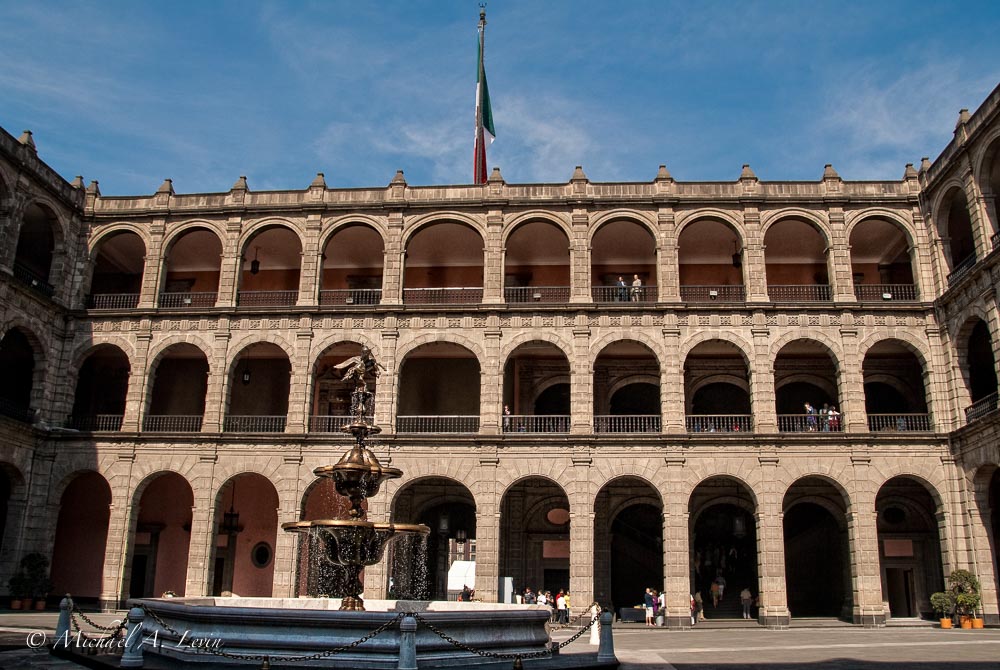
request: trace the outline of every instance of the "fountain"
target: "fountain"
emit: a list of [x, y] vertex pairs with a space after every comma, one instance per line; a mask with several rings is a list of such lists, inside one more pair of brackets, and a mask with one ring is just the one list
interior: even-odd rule
[[364, 567], [378, 563], [393, 539], [426, 537], [430, 529], [425, 525], [369, 522], [362, 503], [377, 493], [384, 481], [402, 476], [400, 469], [382, 466], [367, 445], [368, 437], [381, 431], [372, 421], [374, 394], [367, 390], [366, 375], [378, 376], [380, 366], [366, 347], [361, 354], [337, 366], [346, 381], [352, 384], [352, 421], [342, 429], [354, 437], [354, 446], [335, 464], [314, 469], [315, 475], [331, 478], [338, 494], [350, 499], [349, 519], [324, 519], [284, 523], [282, 529], [310, 538], [310, 549], [319, 548], [320, 560], [339, 568], [346, 574], [337, 597], [282, 598], [229, 597], [191, 597], [130, 600], [128, 646], [121, 667], [175, 668], [194, 663], [204, 667], [345, 667], [378, 670], [453, 667], [499, 668], [520, 667], [522, 657], [540, 668], [576, 668], [617, 667], [611, 640], [610, 615], [603, 615], [601, 650], [595, 654], [556, 655], [547, 627], [551, 613], [547, 606], [400, 600], [363, 600], [360, 574]]

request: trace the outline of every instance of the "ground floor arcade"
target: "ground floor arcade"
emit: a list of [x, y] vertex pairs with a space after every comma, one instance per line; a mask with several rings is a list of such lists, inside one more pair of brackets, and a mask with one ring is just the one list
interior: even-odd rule
[[[981, 577], [986, 618], [997, 622], [996, 545], [1000, 474], [996, 464], [978, 467], [971, 479], [952, 461], [924, 443], [904, 457], [859, 451], [833, 441], [771, 449], [732, 446], [710, 450], [611, 445], [598, 448], [537, 443], [500, 449], [483, 445], [375, 445], [379, 457], [405, 472], [368, 503], [369, 519], [428, 524], [432, 534], [417, 558], [394, 554], [365, 572], [366, 595], [403, 595], [449, 598], [446, 574], [454, 559], [475, 559], [477, 597], [495, 601], [502, 577], [512, 578], [515, 589], [570, 589], [574, 608], [596, 601], [619, 608], [639, 604], [646, 586], [666, 591], [670, 624], [685, 625], [691, 593], [701, 591], [709, 617], [740, 616], [734, 601], [745, 586], [759, 599], [754, 612], [763, 624], [782, 625], [794, 617], [829, 616], [877, 626], [889, 617], [930, 616], [929, 598], [953, 569], [968, 568]], [[224, 594], [282, 596], [315, 594], [317, 587], [306, 570], [310, 549], [304, 541], [279, 529], [283, 522], [343, 516], [345, 508], [326, 480], [316, 480], [311, 470], [337, 460], [344, 445], [265, 447], [258, 445], [172, 446], [150, 445], [94, 451], [93, 445], [62, 444], [59, 457], [28, 468], [13, 457], [0, 468], [3, 525], [0, 558], [4, 583], [25, 553], [39, 552], [51, 558], [51, 594], [70, 592], [80, 600], [112, 606], [136, 596]], [[728, 585], [721, 603], [713, 608], [710, 584], [722, 575]], [[414, 579], [411, 569], [416, 562], [426, 579]]]

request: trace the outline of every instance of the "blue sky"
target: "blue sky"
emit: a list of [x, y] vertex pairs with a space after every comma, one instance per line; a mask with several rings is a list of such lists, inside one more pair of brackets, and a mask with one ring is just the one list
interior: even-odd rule
[[[975, 109], [1000, 81], [1000, 2], [667, 2], [593, 2], [582, 0], [493, 0], [487, 7], [486, 64], [498, 137], [487, 158], [511, 182], [565, 182], [579, 163], [592, 181], [650, 181], [663, 162], [678, 180], [735, 180], [745, 162], [764, 180], [817, 180], [828, 162], [846, 179], [900, 179], [905, 163], [936, 156], [950, 139], [959, 108]], [[464, 0], [273, 2], [65, 2], [0, 0], [0, 125], [15, 136], [31, 128], [43, 159], [66, 178], [99, 179], [104, 195], [148, 194], [169, 176], [178, 192], [227, 191], [239, 175], [247, 175], [251, 190], [305, 188], [319, 171], [331, 187], [383, 186], [402, 168], [410, 184], [468, 183], [472, 178], [477, 2]]]

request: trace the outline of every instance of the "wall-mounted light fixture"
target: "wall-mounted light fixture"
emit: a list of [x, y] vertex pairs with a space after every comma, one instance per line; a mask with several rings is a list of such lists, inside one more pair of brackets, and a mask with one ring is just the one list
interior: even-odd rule
[[251, 264], [250, 271], [251, 275], [257, 275], [260, 270], [260, 262], [258, 258], [259, 254], [259, 245], [255, 249], [255, 256]]

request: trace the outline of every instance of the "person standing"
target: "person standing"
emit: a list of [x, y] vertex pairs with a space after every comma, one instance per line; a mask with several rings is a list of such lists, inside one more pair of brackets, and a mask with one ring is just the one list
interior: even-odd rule
[[638, 275], [634, 273], [634, 278], [632, 283], [631, 294], [631, 302], [639, 302], [642, 289], [642, 282]]
[[525, 590], [523, 598], [525, 604], [532, 604], [532, 605], [537, 603], [537, 598], [535, 594], [529, 586]]
[[511, 411], [509, 405], [505, 404], [503, 410], [503, 426], [504, 432], [510, 432], [511, 426]]
[[617, 283], [617, 300], [623, 302], [628, 301], [628, 288], [627, 284], [624, 279], [623, 276], [619, 276]]
[[648, 626], [654, 626], [654, 600], [651, 588], [647, 587], [645, 590], [644, 601], [646, 624]]
[[561, 590], [556, 597], [556, 622], [562, 624], [568, 623], [565, 595]]
[[750, 611], [753, 599], [750, 589], [746, 587], [740, 592], [740, 598], [742, 606], [744, 619], [751, 619]]

